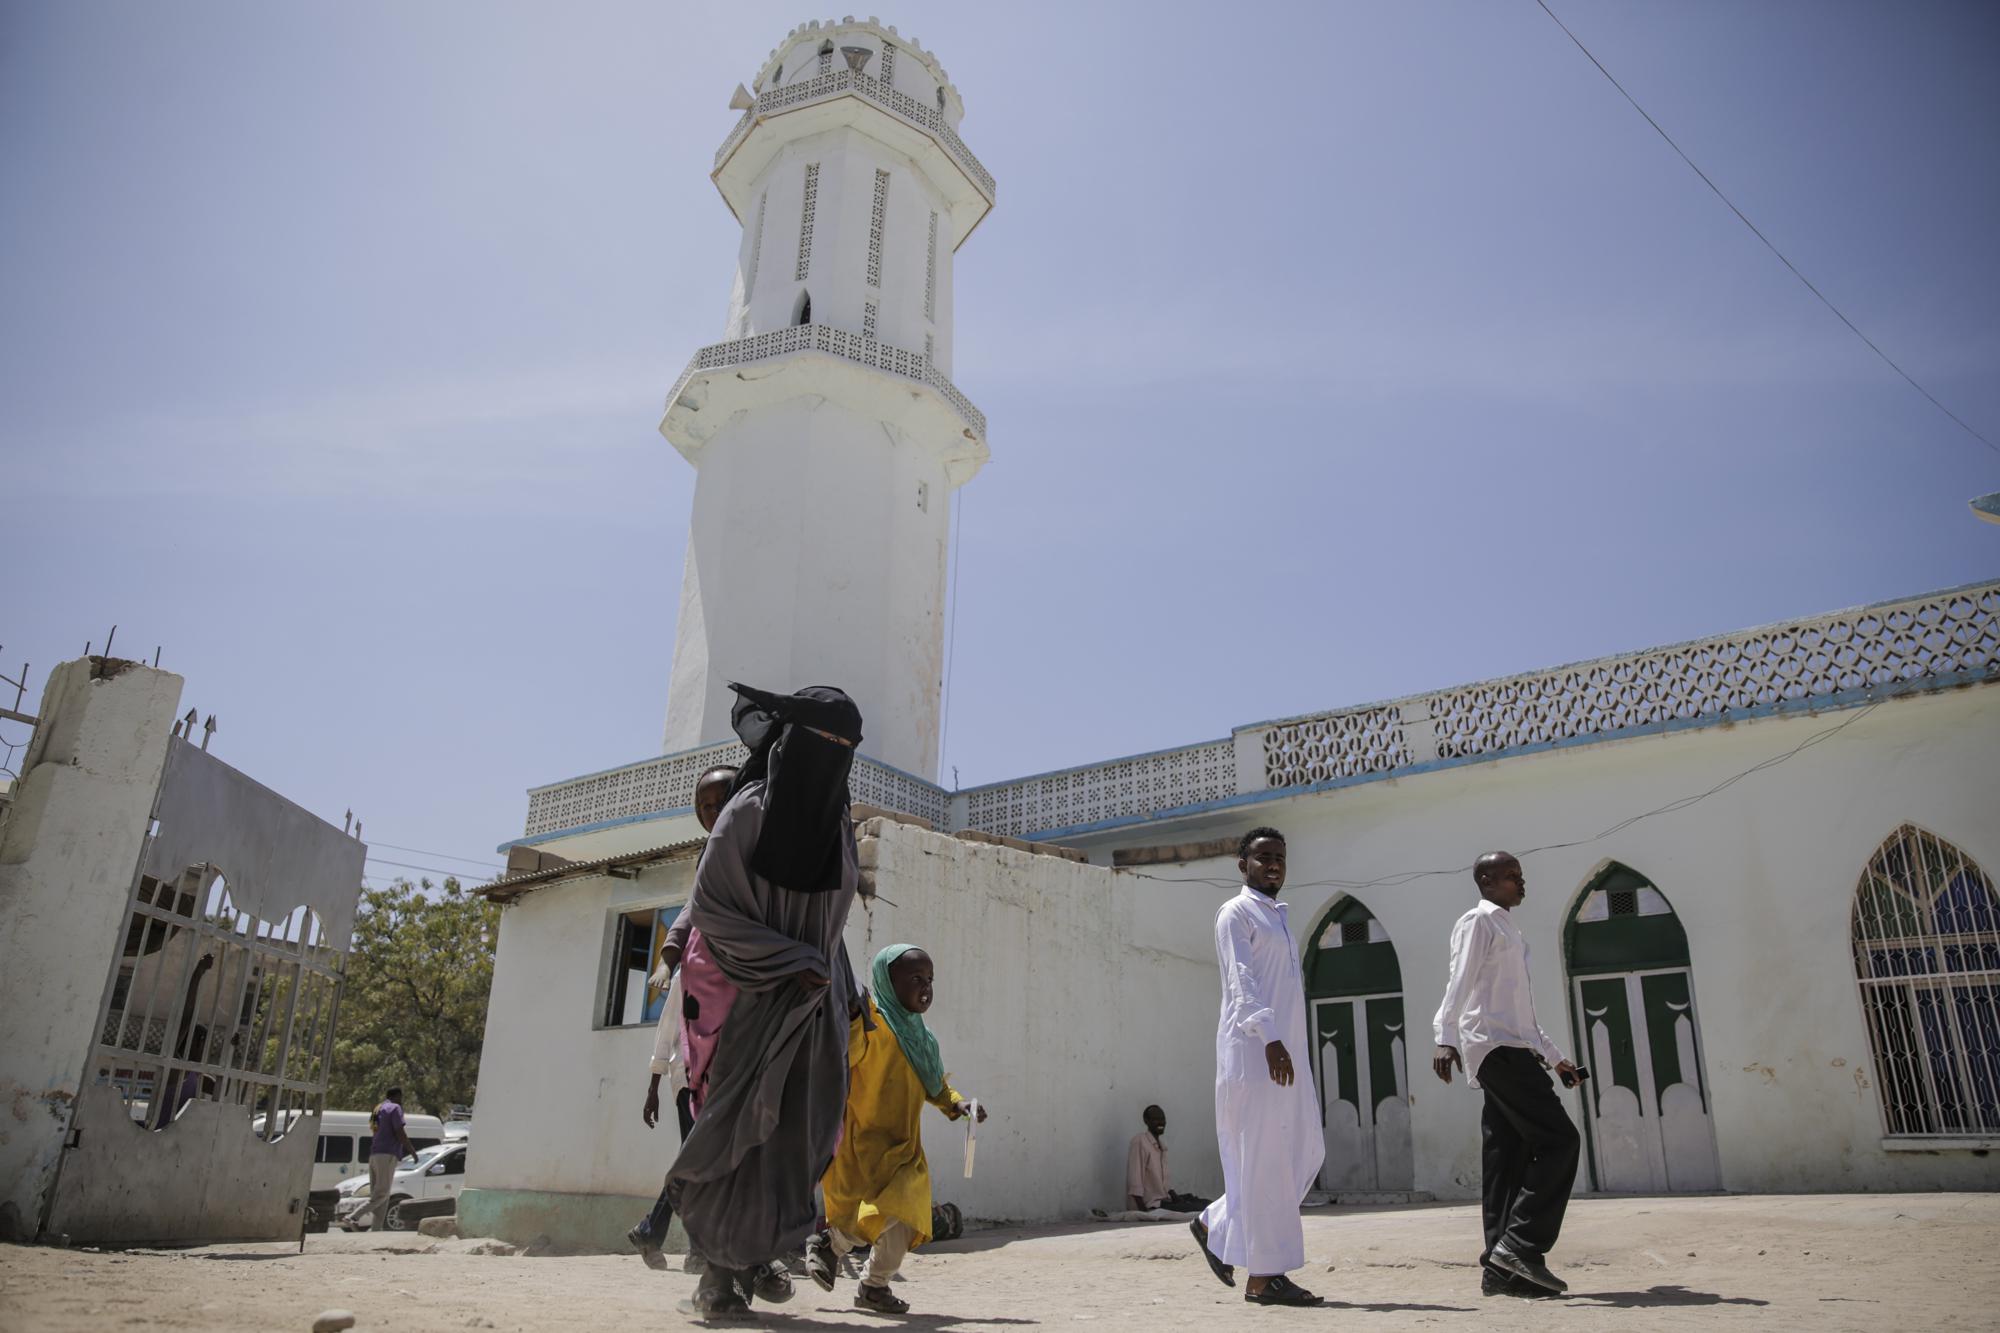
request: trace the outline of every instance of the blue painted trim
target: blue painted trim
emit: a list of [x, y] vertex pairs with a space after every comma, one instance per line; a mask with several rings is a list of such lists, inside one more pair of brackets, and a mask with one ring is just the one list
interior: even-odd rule
[[1889, 684], [1808, 699], [1790, 700], [1729, 713], [1669, 721], [1510, 748], [1479, 755], [1433, 760], [1377, 772], [1249, 793], [1142, 814], [1121, 817], [1080, 825], [1040, 830], [1020, 835], [1029, 841], [1050, 841], [1148, 824], [1164, 823], [1197, 815], [1528, 755], [1614, 741], [1685, 732], [1779, 716], [1848, 710], [1892, 698], [1938, 692], [2000, 679], [2000, 662], [1975, 671]]
[[614, 827], [652, 820], [665, 819], [694, 813], [694, 806], [688, 806], [621, 817], [558, 830], [539, 835], [526, 836], [496, 845], [496, 852], [503, 854], [515, 846], [531, 846], [550, 841], [584, 834]]

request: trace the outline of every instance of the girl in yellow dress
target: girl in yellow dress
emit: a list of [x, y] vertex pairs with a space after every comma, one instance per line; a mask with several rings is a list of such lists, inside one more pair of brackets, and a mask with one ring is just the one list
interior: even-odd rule
[[[822, 1289], [832, 1291], [839, 1258], [862, 1246], [873, 1246], [854, 1304], [879, 1313], [904, 1314], [910, 1307], [891, 1292], [889, 1283], [909, 1250], [930, 1240], [932, 1209], [930, 1181], [921, 1139], [920, 1114], [926, 1101], [955, 1121], [972, 1109], [947, 1080], [937, 1042], [922, 1018], [933, 1003], [934, 966], [929, 956], [913, 945], [897, 944], [884, 949], [874, 958], [869, 1012], [853, 1019], [849, 1039], [849, 1090], [840, 1144], [822, 1184], [827, 1229], [808, 1239], [807, 1272]], [[986, 1108], [978, 1107], [977, 1120], [986, 1120]]]

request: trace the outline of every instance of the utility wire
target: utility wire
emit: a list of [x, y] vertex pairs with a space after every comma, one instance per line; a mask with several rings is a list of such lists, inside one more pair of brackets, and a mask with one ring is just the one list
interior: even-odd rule
[[380, 847], [438, 858], [466, 862], [491, 869], [497, 867], [496, 863], [478, 858], [469, 858], [417, 848], [401, 846], [373, 840], [369, 840], [368, 845], [372, 847]]
[[369, 856], [366, 861], [371, 864], [393, 866], [422, 872], [433, 873], [455, 878], [471, 878], [470, 872], [462, 870], [449, 870], [433, 866], [418, 865]]
[[[1591, 836], [1525, 848], [1516, 854], [1521, 859], [1539, 853], [1580, 847], [1606, 839], [1643, 820], [1687, 809], [1751, 776], [1782, 764], [1799, 754], [1830, 739], [1875, 711], [1882, 704], [1879, 700], [1860, 709], [1837, 724], [1808, 736], [1788, 750], [1729, 776], [1704, 791], [1684, 796], [1649, 810], [1625, 818]], [[1338, 888], [1351, 891], [1382, 886], [1398, 886], [1426, 878], [1470, 874], [1473, 865], [1469, 864], [1445, 869], [1399, 871], [1360, 881], [1329, 879], [1286, 885], [1290, 888]], [[1126, 871], [1138, 878], [1175, 883], [1197, 883], [1226, 888], [1235, 886], [1236, 880], [1201, 877], [1176, 877], [1156, 875], [1140, 871]]]
[[1933, 393], [1918, 382], [1865, 333], [1818, 288], [1747, 216], [1696, 163], [1550, 8], [1546, 0], [1536, 0], [1537, 4], [1598, 70], [1700, 179], [1806, 288], [1879, 358], [1942, 413], [1988, 449], [2000, 455], [2000, 448], [1942, 403]]

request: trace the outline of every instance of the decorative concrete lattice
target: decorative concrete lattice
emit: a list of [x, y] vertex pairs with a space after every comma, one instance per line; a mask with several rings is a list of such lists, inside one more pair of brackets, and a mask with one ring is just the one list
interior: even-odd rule
[[677, 401], [690, 378], [699, 373], [800, 352], [818, 351], [892, 373], [930, 386], [949, 402], [958, 416], [983, 440], [986, 429], [985, 416], [919, 353], [904, 350], [858, 334], [820, 324], [787, 327], [748, 338], [719, 343], [700, 349], [667, 397], [669, 405]]
[[925, 333], [925, 349], [924, 354], [927, 362], [935, 359], [935, 342], [934, 335], [930, 333]]
[[1658, 724], [1735, 714], [1933, 678], [1990, 669], [2000, 657], [2000, 584], [1760, 629], [1486, 683], [1431, 696], [1429, 704], [1439, 758], [1463, 757]]
[[884, 43], [881, 54], [881, 59], [879, 80], [886, 87], [893, 88], [896, 62], [897, 48], [892, 44]]
[[936, 785], [863, 756], [857, 756], [850, 774], [849, 787], [852, 800], [926, 819], [939, 829], [945, 827], [948, 816], [948, 794]]
[[866, 268], [866, 281], [869, 286], [880, 289], [887, 199], [890, 179], [889, 171], [878, 169], [875, 173], [871, 206]]
[[966, 828], [1012, 836], [1027, 836], [1057, 829], [1071, 829], [1121, 817], [1150, 815], [1184, 806], [1224, 799], [1237, 793], [1234, 741], [1222, 741], [971, 790], [967, 794]]
[[924, 308], [926, 320], [934, 324], [936, 319], [935, 304], [937, 261], [938, 213], [929, 213]]
[[1412, 755], [1403, 730], [1401, 709], [1395, 705], [1363, 707], [1271, 726], [1263, 736], [1265, 779], [1270, 788], [1297, 786], [1385, 771], [1412, 763]]
[[[811, 103], [852, 95], [874, 104], [927, 133], [943, 147], [989, 201], [995, 197], [996, 181], [945, 121], [941, 110], [893, 89], [875, 77], [849, 70], [829, 71], [823, 68], [820, 75], [762, 93], [725, 139], [714, 160], [717, 166], [724, 162], [761, 119]], [[823, 67], [830, 58], [822, 56]]]
[[829, 44], [818, 53], [818, 73], [823, 77], [831, 71], [833, 54]]
[[862, 326], [862, 335], [864, 339], [873, 340], [877, 338], [879, 308], [877, 302], [871, 300], [864, 303], [864, 308]]
[[804, 281], [808, 277], [815, 220], [818, 180], [820, 164], [816, 162], [805, 165], [803, 204], [795, 274], [795, 281]]
[[661, 757], [530, 791], [525, 835], [530, 837], [618, 819], [692, 807], [695, 783], [703, 772], [720, 764], [740, 764], [748, 755], [742, 744], [732, 741]]
[[[732, 741], [644, 761], [531, 791], [525, 835], [531, 837], [615, 820], [691, 808], [695, 784], [702, 773], [720, 764], [741, 765], [748, 753], [740, 743]], [[914, 815], [944, 825], [948, 798], [941, 788], [860, 755], [855, 761], [849, 786], [854, 799], [886, 809]]]

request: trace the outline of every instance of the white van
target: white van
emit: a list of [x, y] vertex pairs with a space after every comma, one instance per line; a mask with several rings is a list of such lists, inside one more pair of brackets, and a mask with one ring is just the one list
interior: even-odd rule
[[[372, 1133], [369, 1122], [373, 1111], [348, 1111], [330, 1110], [321, 1113], [310, 1190], [315, 1193], [335, 1190], [344, 1180], [357, 1175], [367, 1177]], [[405, 1131], [419, 1153], [443, 1141], [445, 1127], [436, 1116], [406, 1114]], [[263, 1116], [253, 1120], [254, 1132], [263, 1137]], [[298, 1113], [292, 1112], [287, 1119], [287, 1129], [296, 1121]]]

